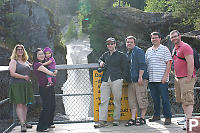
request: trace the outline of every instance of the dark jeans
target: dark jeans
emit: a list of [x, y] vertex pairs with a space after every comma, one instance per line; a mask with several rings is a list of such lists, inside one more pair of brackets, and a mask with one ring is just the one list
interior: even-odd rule
[[40, 116], [39, 121], [37, 127], [37, 131], [45, 130], [46, 129], [51, 125], [53, 125], [53, 121], [55, 112], [55, 95], [54, 86], [50, 86], [52, 87], [39, 87], [39, 93], [41, 97], [42, 103], [42, 111], [40, 112]]
[[171, 110], [171, 106], [169, 100], [168, 85], [168, 83], [163, 84], [160, 82], [150, 82], [149, 85], [150, 92], [153, 100], [154, 106], [154, 116], [160, 116], [160, 96], [162, 100], [163, 112], [163, 114], [165, 118], [171, 118], [172, 116]]

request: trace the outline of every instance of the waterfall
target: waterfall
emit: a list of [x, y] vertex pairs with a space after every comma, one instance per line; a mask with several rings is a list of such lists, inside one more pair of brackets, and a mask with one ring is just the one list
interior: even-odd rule
[[[62, 88], [63, 92], [63, 94], [86, 94], [91, 93], [92, 89], [92, 86], [90, 81], [89, 70], [83, 69], [77, 69], [75, 70], [68, 70], [68, 77]], [[80, 95], [76, 96], [67, 96], [63, 97], [63, 101], [66, 115], [68, 115], [70, 120], [80, 120], [87, 119], [89, 115], [90, 110], [90, 106], [92, 97], [91, 95]], [[80, 64], [86, 64], [88, 63], [87, 59], [87, 55], [91, 52], [90, 45], [89, 41], [75, 41], [67, 45], [67, 57], [66, 55], [67, 61], [67, 65]]]

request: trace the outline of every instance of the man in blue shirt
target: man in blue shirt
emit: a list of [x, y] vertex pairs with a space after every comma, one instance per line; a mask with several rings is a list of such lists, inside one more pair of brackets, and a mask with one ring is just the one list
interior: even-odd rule
[[[124, 125], [126, 126], [137, 125], [141, 125], [146, 124], [145, 116], [148, 105], [148, 95], [147, 90], [148, 78], [147, 67], [145, 61], [145, 54], [143, 50], [137, 46], [134, 45], [136, 45], [135, 42], [136, 38], [133, 36], [128, 36], [126, 39], [126, 46], [128, 51], [127, 54], [129, 59], [130, 65], [130, 71], [128, 87], [128, 98], [129, 104], [131, 111], [132, 115], [132, 119], [131, 119]], [[136, 120], [135, 116], [138, 109], [138, 106], [141, 111], [141, 115], [140, 119]]]

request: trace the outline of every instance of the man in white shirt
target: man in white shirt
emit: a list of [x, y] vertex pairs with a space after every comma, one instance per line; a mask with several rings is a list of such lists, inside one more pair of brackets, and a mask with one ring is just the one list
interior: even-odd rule
[[151, 95], [153, 100], [154, 108], [154, 113], [153, 117], [149, 119], [149, 122], [152, 122], [160, 120], [160, 97], [162, 98], [163, 116], [164, 114], [165, 120], [164, 125], [170, 125], [171, 123], [171, 119], [172, 115], [171, 112], [171, 108], [169, 100], [168, 88], [169, 74], [171, 68], [172, 60], [171, 54], [168, 48], [167, 47], [160, 44], [161, 38], [160, 33], [156, 32], [152, 32], [151, 35], [151, 41], [153, 45], [152, 47], [148, 48], [148, 50], [146, 52], [145, 58], [147, 66], [147, 70], [149, 74], [149, 87]]

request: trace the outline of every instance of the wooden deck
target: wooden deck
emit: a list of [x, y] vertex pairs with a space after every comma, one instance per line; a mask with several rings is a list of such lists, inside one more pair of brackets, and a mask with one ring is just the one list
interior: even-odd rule
[[[163, 125], [164, 121], [164, 118], [157, 122], [149, 122], [147, 119], [147, 123], [146, 125], [138, 126], [125, 127], [124, 125], [125, 121], [121, 121], [120, 124], [120, 126], [113, 127], [111, 122], [107, 127], [101, 128], [97, 128], [99, 129], [94, 128], [94, 122], [86, 123], [76, 123], [60, 124], [56, 124], [56, 128], [52, 129], [50, 129], [49, 133], [186, 133], [186, 131], [182, 130], [182, 126], [177, 125], [177, 121], [179, 121], [183, 119], [182, 117], [178, 117], [176, 118], [172, 118], [172, 124], [170, 125]], [[35, 126], [34, 124], [32, 129], [27, 129], [27, 132], [30, 133], [36, 133], [36, 124]], [[20, 133], [20, 126], [16, 126], [11, 132], [12, 133]]]

